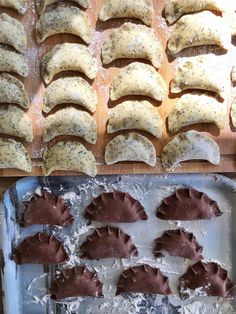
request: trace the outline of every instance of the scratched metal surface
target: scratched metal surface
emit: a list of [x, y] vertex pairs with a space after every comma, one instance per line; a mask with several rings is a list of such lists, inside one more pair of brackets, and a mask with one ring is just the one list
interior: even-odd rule
[[[236, 201], [236, 184], [229, 179], [222, 176], [210, 175], [120, 176], [104, 176], [93, 179], [82, 177], [54, 177], [44, 178], [30, 177], [20, 180], [5, 193], [0, 209], [1, 219], [0, 232], [2, 252], [2, 276], [5, 314], [26, 314], [105, 313], [136, 313], [140, 314], [149, 313], [162, 314], [195, 313], [236, 313], [236, 307], [233, 300], [229, 309], [230, 302], [215, 298], [197, 297], [182, 302], [177, 296], [178, 279], [180, 275], [186, 271], [191, 262], [180, 258], [168, 257], [161, 259], [155, 259], [152, 254], [153, 240], [166, 229], [170, 228], [183, 227], [195, 233], [200, 243], [204, 248], [203, 254], [206, 260], [218, 261], [229, 270], [230, 277], [236, 281], [236, 251], [232, 249], [236, 242], [236, 229], [233, 228], [236, 217], [235, 205]], [[133, 241], [137, 246], [139, 251], [139, 257], [126, 260], [116, 260], [112, 259], [96, 261], [84, 261], [79, 258], [78, 247], [95, 226], [84, 219], [82, 214], [85, 206], [90, 202], [92, 198], [100, 193], [114, 188], [130, 192], [133, 196], [138, 198], [144, 206], [149, 216], [149, 220], [130, 224], [118, 224], [124, 231], [132, 235]], [[172, 223], [159, 220], [155, 217], [156, 208], [163, 198], [172, 193], [178, 186], [189, 186], [205, 192], [219, 203], [221, 210], [225, 213], [221, 217], [211, 221], [185, 222]], [[47, 188], [63, 196], [71, 203], [75, 218], [75, 222], [72, 228], [66, 228], [34, 226], [27, 228], [20, 228], [16, 221], [18, 215], [23, 209], [22, 201], [28, 199], [37, 188], [38, 192], [40, 187]], [[104, 298], [100, 299], [86, 298], [75, 298], [68, 301], [55, 303], [50, 300], [49, 289], [51, 281], [56, 271], [61, 267], [70, 266], [76, 264], [85, 264], [91, 269], [98, 270], [100, 279], [104, 282]], [[70, 253], [71, 259], [69, 263], [57, 266], [28, 265], [18, 266], [10, 259], [12, 248], [25, 237], [33, 234], [40, 230], [56, 233], [57, 237], [64, 240], [66, 248]], [[124, 296], [114, 297], [117, 280], [123, 269], [145, 262], [158, 267], [169, 277], [172, 290], [175, 295], [169, 297], [131, 294]]]

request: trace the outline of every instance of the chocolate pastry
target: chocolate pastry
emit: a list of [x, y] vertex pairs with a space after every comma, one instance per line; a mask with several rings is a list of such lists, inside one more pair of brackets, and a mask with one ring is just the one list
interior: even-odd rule
[[134, 199], [130, 194], [118, 191], [115, 191], [107, 193], [102, 193], [99, 197], [95, 198], [92, 202], [86, 209], [85, 214], [85, 218], [90, 220], [107, 222], [122, 223], [128, 223], [135, 222], [139, 220], [147, 220], [148, 218], [146, 213], [143, 207], [138, 200]]
[[132, 267], [124, 271], [121, 275], [118, 282], [116, 296], [125, 293], [137, 293], [160, 294], [167, 295], [171, 294], [171, 290], [169, 286], [169, 282], [168, 277], [162, 274], [159, 268], [154, 268], [148, 265], [144, 264], [144, 265]]
[[62, 197], [54, 195], [46, 191], [45, 191], [42, 196], [35, 195], [30, 201], [25, 203], [25, 211], [22, 217], [20, 222], [19, 222], [22, 227], [30, 226], [36, 224], [47, 224], [63, 226], [63, 227], [70, 226], [73, 222], [73, 217], [70, 208], [66, 203]]
[[155, 240], [156, 245], [154, 251], [154, 255], [159, 258], [160, 257], [171, 255], [169, 256], [175, 256], [187, 258], [195, 260], [200, 260], [203, 258], [201, 254], [203, 250], [203, 247], [199, 245], [196, 238], [193, 233], [189, 233], [182, 229], [176, 230], [166, 230], [163, 235]]
[[103, 285], [99, 279], [97, 273], [89, 271], [86, 267], [75, 267], [73, 268], [63, 270], [55, 279], [54, 279], [50, 290], [51, 294], [51, 299], [58, 300], [70, 297], [85, 296], [90, 296], [99, 297], [103, 296], [102, 289]]
[[108, 258], [128, 258], [132, 256], [138, 256], [138, 252], [137, 248], [133, 245], [131, 237], [123, 232], [120, 228], [118, 228], [107, 226], [108, 227], [97, 228], [93, 234], [88, 236], [86, 241], [81, 245], [80, 249], [82, 253], [82, 257], [93, 260], [97, 259]]
[[38, 233], [33, 236], [28, 237], [23, 240], [13, 251], [13, 259], [16, 264], [25, 264], [29, 263], [40, 264], [54, 264], [61, 263], [70, 259], [64, 249], [63, 243], [55, 238], [53, 235], [48, 235], [45, 233]]
[[223, 215], [219, 208], [217, 203], [211, 199], [204, 193], [198, 191], [191, 188], [185, 189], [179, 189], [172, 195], [164, 199], [162, 203], [157, 210], [157, 217], [164, 220], [188, 220], [207, 219], [211, 219], [218, 216]]
[[227, 298], [232, 296], [232, 289], [236, 286], [228, 277], [227, 271], [218, 264], [214, 262], [204, 263], [200, 261], [193, 265], [189, 267], [186, 273], [180, 277], [180, 296], [185, 299], [192, 296], [216, 296], [220, 297]]

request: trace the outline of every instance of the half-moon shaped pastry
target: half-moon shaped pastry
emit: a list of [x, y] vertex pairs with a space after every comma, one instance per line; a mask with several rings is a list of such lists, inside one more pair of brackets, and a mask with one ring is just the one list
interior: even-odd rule
[[182, 96], [176, 103], [173, 108], [168, 117], [168, 127], [171, 133], [177, 132], [184, 127], [190, 125], [198, 123], [213, 123], [220, 129], [225, 129], [226, 125], [228, 113], [227, 112], [226, 104], [218, 101], [214, 98], [200, 93], [196, 94], [189, 93]]
[[99, 279], [97, 273], [89, 271], [86, 267], [77, 267], [79, 266], [71, 268], [62, 270], [62, 272], [58, 275], [56, 277], [53, 281], [50, 289], [51, 295], [52, 300], [60, 300], [65, 298], [82, 296], [81, 297], [89, 296], [98, 297], [102, 297], [103, 295], [102, 291], [103, 285]]
[[131, 237], [123, 232], [120, 228], [118, 228], [107, 226], [108, 227], [97, 228], [92, 235], [89, 235], [84, 243], [80, 246], [80, 250], [82, 254], [82, 258], [86, 258], [92, 260], [107, 258], [129, 258], [133, 256], [138, 256], [138, 251], [136, 247], [132, 242]]
[[36, 264], [56, 264], [64, 262], [70, 259], [69, 258], [65, 250], [62, 242], [58, 240], [52, 235], [48, 235], [48, 234], [40, 232], [32, 236], [25, 238], [13, 251], [13, 259], [16, 264], [27, 264], [31, 263]]
[[203, 12], [187, 15], [180, 18], [171, 34], [170, 38], [168, 42], [168, 49], [172, 54], [176, 54], [182, 50], [186, 48], [205, 45], [210, 46], [218, 46], [228, 51], [231, 43], [231, 33], [229, 27], [222, 18], [208, 11], [203, 11]]
[[[40, 15], [45, 11], [46, 7], [47, 6], [48, 6], [54, 3], [59, 2], [59, 0], [39, 0], [36, 2], [37, 12]], [[82, 7], [86, 9], [87, 7], [88, 9], [89, 3], [90, 0], [71, 0], [75, 3], [78, 4]]]
[[62, 77], [51, 83], [47, 88], [44, 96], [44, 100], [43, 111], [46, 113], [50, 112], [54, 107], [60, 104], [66, 104], [68, 103], [82, 106], [83, 107], [93, 113], [96, 111], [97, 105], [97, 94], [94, 88], [85, 80], [79, 77]]
[[179, 189], [173, 194], [164, 199], [162, 203], [157, 210], [157, 217], [164, 220], [178, 220], [183, 221], [188, 220], [211, 219], [222, 215], [217, 202], [209, 198], [205, 193], [190, 188], [184, 189]]
[[84, 218], [94, 221], [106, 222], [121, 223], [130, 223], [135, 222], [141, 220], [147, 220], [148, 217], [143, 207], [139, 201], [133, 198], [130, 194], [115, 190], [114, 192], [103, 193], [92, 201], [92, 203], [86, 208]]
[[169, 24], [172, 24], [176, 22], [181, 16], [185, 14], [199, 12], [205, 10], [220, 12], [224, 11], [223, 1], [221, 0], [203, 0], [199, 1], [191, 0], [167, 0], [166, 3], [164, 10], [165, 12], [165, 16]]
[[60, 170], [76, 171], [81, 172], [93, 177], [97, 175], [96, 161], [94, 156], [91, 151], [88, 151], [81, 143], [74, 141], [60, 141], [44, 150], [43, 155], [43, 163], [42, 168], [44, 176], [50, 175], [53, 171]]
[[236, 128], [236, 99], [234, 99], [234, 100], [231, 107], [231, 114], [230, 112], [231, 116], [232, 122], [234, 128]]
[[155, 148], [152, 143], [145, 137], [139, 134], [134, 132], [130, 132], [130, 133], [119, 135], [112, 139], [107, 145], [105, 149], [105, 161], [107, 165], [110, 165], [118, 162], [125, 161], [132, 161], [143, 162], [149, 165], [154, 167], [156, 163], [156, 153]]
[[28, 142], [32, 142], [33, 140], [33, 131], [32, 122], [28, 115], [20, 108], [18, 106], [12, 105], [0, 105], [0, 133], [21, 138]]
[[52, 194], [46, 191], [44, 191], [41, 196], [35, 194], [29, 201], [25, 203], [25, 210], [19, 223], [22, 227], [26, 227], [37, 224], [45, 224], [56, 225], [65, 227], [70, 226], [73, 222], [73, 217], [71, 213], [71, 209], [62, 197]]
[[166, 256], [174, 256], [186, 258], [196, 260], [200, 260], [203, 258], [201, 254], [203, 250], [203, 247], [199, 245], [196, 238], [193, 233], [188, 232], [183, 229], [179, 229], [177, 230], [167, 230], [163, 233], [161, 237], [155, 239], [154, 255], [158, 258]]
[[116, 100], [124, 96], [133, 95], [140, 95], [150, 97], [158, 101], [162, 101], [166, 97], [167, 93], [167, 87], [165, 82], [161, 75], [157, 72], [155, 68], [149, 65], [138, 62], [134, 62], [119, 70], [118, 71], [113, 78], [111, 88], [110, 97], [112, 100]]
[[152, 0], [125, 0], [127, 1], [119, 0], [105, 0], [102, 7], [99, 15], [99, 19], [103, 21], [106, 21], [113, 18], [135, 18], [140, 20], [145, 24], [151, 27], [154, 12]]
[[29, 68], [27, 62], [26, 57], [20, 53], [15, 51], [12, 51], [12, 49], [6, 46], [2, 45], [0, 45], [0, 72], [12, 72], [17, 74], [23, 77], [27, 77], [29, 73]]
[[16, 142], [16, 141], [12, 139], [0, 138], [0, 168], [14, 168], [22, 170], [26, 172], [31, 172], [32, 168], [31, 160], [29, 154], [25, 148], [20, 142]]
[[164, 51], [159, 40], [157, 38], [152, 30], [146, 26], [142, 25], [138, 25], [133, 23], [123, 23], [123, 25], [117, 29], [113, 30], [109, 37], [105, 41], [102, 48], [102, 59], [104, 64], [108, 64], [117, 59], [124, 58], [135, 58], [146, 59], [150, 61], [156, 68], [159, 68], [163, 60], [164, 56]]
[[90, 49], [85, 46], [80, 44], [70, 43], [64, 43], [60, 44], [54, 46], [50, 51], [45, 54], [42, 60], [41, 67], [41, 74], [46, 84], [50, 83], [54, 76], [59, 73], [65, 71], [76, 71], [84, 73], [88, 78], [95, 79], [98, 68], [97, 61], [90, 50]]
[[224, 298], [228, 298], [232, 296], [232, 291], [235, 285], [228, 277], [228, 272], [224, 269], [218, 264], [213, 262], [204, 263], [200, 261], [189, 267], [186, 273], [180, 277], [180, 296], [184, 299], [195, 296], [215, 296]]
[[0, 7], [4, 7], [13, 9], [17, 11], [18, 13], [24, 15], [27, 10], [27, 0], [0, 0]]
[[27, 40], [25, 31], [23, 26], [21, 22], [5, 13], [1, 13], [3, 14], [0, 14], [0, 26], [1, 24], [0, 33], [0, 43], [3, 44], [11, 46], [18, 51], [23, 54], [25, 54], [27, 49]]
[[47, 117], [45, 121], [43, 132], [43, 141], [47, 142], [56, 137], [62, 135], [66, 135], [77, 136], [82, 138], [91, 144], [95, 144], [97, 139], [97, 129], [96, 122], [93, 117], [92, 117], [86, 112], [76, 109], [72, 107], [68, 107], [58, 111], [54, 114]]
[[183, 91], [191, 89], [204, 90], [216, 93], [223, 99], [227, 98], [230, 92], [230, 69], [220, 57], [213, 54], [206, 54], [208, 55], [203, 55], [185, 58], [178, 64], [176, 72], [174, 77], [171, 83], [171, 93], [179, 93]]
[[53, 35], [63, 33], [72, 34], [77, 36], [83, 39], [87, 43], [89, 43], [91, 39], [93, 31], [88, 15], [83, 11], [76, 7], [60, 5], [50, 11], [44, 12], [36, 24], [36, 34], [37, 42], [40, 43], [44, 41], [47, 38]]
[[218, 145], [213, 139], [194, 130], [191, 130], [185, 133], [181, 133], [176, 136], [164, 147], [161, 155], [161, 159], [163, 167], [167, 170], [171, 170], [178, 166], [180, 162], [190, 160], [205, 160], [217, 166], [220, 162], [220, 150]]
[[107, 126], [107, 132], [112, 133], [116, 132], [120, 130], [126, 130], [137, 129], [151, 134], [159, 139], [162, 135], [163, 127], [163, 122], [156, 108], [152, 104], [147, 101], [126, 101], [122, 103], [109, 110], [109, 122]]
[[136, 266], [132, 267], [124, 271], [121, 275], [118, 282], [116, 295], [127, 293], [136, 293], [157, 294], [167, 295], [171, 294], [171, 289], [170, 289], [168, 277], [165, 276], [158, 268], [154, 268], [146, 264], [142, 264], [144, 265]]
[[9, 74], [5, 73], [1, 73], [0, 76], [0, 94], [1, 102], [4, 103], [13, 104], [17, 104], [23, 108], [25, 109], [28, 108], [30, 103], [28, 95], [25, 89], [24, 85], [20, 80]]

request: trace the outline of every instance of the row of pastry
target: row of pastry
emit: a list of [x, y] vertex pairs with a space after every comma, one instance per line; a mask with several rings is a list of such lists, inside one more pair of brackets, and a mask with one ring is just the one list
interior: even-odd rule
[[[167, 230], [159, 237], [154, 240], [155, 244], [152, 252], [157, 259], [167, 256], [175, 256], [192, 260], [198, 263], [191, 266], [181, 278], [180, 297], [185, 298], [195, 296], [217, 296], [225, 298], [232, 296], [235, 285], [227, 276], [227, 271], [217, 263], [201, 262], [203, 248], [193, 234], [182, 229]], [[165, 198], [157, 209], [157, 218], [167, 220], [184, 220], [211, 219], [222, 215], [218, 204], [203, 193], [193, 189], [187, 188], [185, 189], [178, 189], [171, 195]], [[119, 223], [131, 223], [148, 219], [145, 209], [140, 202], [127, 193], [118, 191], [103, 193], [94, 199], [85, 209], [84, 217], [93, 221]], [[93, 260], [112, 258], [128, 258], [138, 256], [139, 252], [133, 241], [133, 237], [116, 227], [106, 226], [95, 229], [80, 246], [76, 254], [80, 254], [82, 259]], [[55, 236], [44, 233], [38, 233], [23, 239], [13, 250], [12, 258], [18, 265], [31, 263], [38, 264], [60, 264], [70, 259], [70, 250], [59, 240]], [[20, 219], [21, 226], [26, 227], [36, 224], [47, 224], [68, 227], [72, 225], [74, 219], [70, 207], [62, 197], [44, 191], [41, 195], [35, 194], [30, 200], [25, 203], [25, 210]], [[171, 294], [171, 290], [167, 279], [159, 270], [146, 266], [135, 266], [133, 272], [138, 273], [134, 287], [128, 280], [129, 276], [121, 275], [118, 285], [117, 294], [129, 292]], [[60, 280], [56, 279], [51, 287], [52, 299], [61, 299], [73, 296], [102, 296], [102, 284], [99, 288], [100, 293], [88, 293], [83, 278], [84, 273], [80, 271], [80, 267], [71, 269], [66, 267], [59, 276]], [[224, 274], [224, 282], [215, 280], [220, 274]], [[150, 285], [153, 272], [157, 274], [156, 280]], [[184, 205], [187, 201], [192, 207], [191, 213]], [[68, 276], [70, 283], [64, 278], [65, 272]], [[116, 211], [110, 211], [111, 206], [116, 207]], [[122, 274], [128, 274], [132, 268]], [[210, 282], [212, 283], [205, 285], [205, 281]], [[143, 271], [144, 280], [141, 280]], [[80, 284], [75, 284], [78, 279]], [[143, 281], [149, 284], [143, 285]], [[200, 293], [198, 287], [202, 287]], [[195, 275], [190, 276], [193, 271]], [[73, 289], [68, 288], [72, 285]], [[81, 289], [81, 280], [83, 284]], [[53, 215], [49, 214], [53, 211]]]

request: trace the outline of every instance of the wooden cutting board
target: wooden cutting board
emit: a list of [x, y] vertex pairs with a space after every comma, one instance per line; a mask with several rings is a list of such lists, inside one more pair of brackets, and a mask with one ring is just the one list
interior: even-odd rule
[[[97, 90], [99, 102], [97, 111], [94, 115], [97, 122], [98, 134], [98, 140], [96, 145], [91, 145], [82, 140], [81, 141], [86, 147], [94, 153], [98, 164], [98, 174], [145, 173], [158, 173], [163, 172], [159, 159], [155, 168], [153, 168], [141, 163], [134, 163], [126, 162], [108, 166], [104, 165], [104, 149], [109, 140], [118, 134], [110, 135], [106, 134], [106, 126], [108, 115], [108, 108], [112, 107], [125, 100], [132, 99], [139, 99], [139, 97], [125, 97], [118, 101], [113, 102], [109, 100], [109, 87], [113, 76], [117, 69], [130, 63], [133, 60], [118, 60], [107, 66], [103, 67], [100, 60], [101, 48], [104, 41], [113, 29], [121, 25], [126, 21], [132, 21], [136, 23], [142, 23], [133, 19], [119, 19], [102, 22], [98, 21], [98, 14], [103, 0], [91, 0], [91, 5], [87, 12], [95, 29], [94, 35], [90, 47], [97, 57], [100, 67], [98, 74], [95, 80], [90, 82]], [[34, 140], [32, 144], [23, 143], [29, 152], [33, 162], [33, 169], [31, 175], [42, 175], [41, 167], [42, 159], [42, 152], [45, 146], [41, 138], [44, 121], [45, 117], [42, 113], [42, 105], [45, 86], [40, 75], [40, 62], [44, 53], [50, 50], [56, 44], [66, 42], [84, 43], [79, 38], [73, 35], [56, 35], [49, 38], [39, 45], [36, 43], [35, 34], [35, 24], [38, 18], [35, 8], [34, 0], [29, 0], [29, 8], [24, 17], [9, 9], [1, 8], [0, 12], [5, 12], [18, 19], [22, 22], [27, 33], [28, 41], [28, 50], [27, 54], [29, 62], [30, 72], [29, 76], [25, 79], [20, 78], [24, 83], [30, 97], [31, 105], [28, 113], [33, 122], [34, 132]], [[218, 166], [214, 166], [207, 162], [196, 161], [182, 163], [182, 166], [175, 170], [178, 172], [231, 172], [236, 170], [236, 135], [229, 119], [226, 129], [220, 132], [214, 125], [196, 125], [183, 129], [183, 131], [193, 129], [201, 131], [215, 139], [220, 146], [221, 152], [221, 164]], [[154, 1], [155, 11], [155, 15], [152, 27], [164, 47], [165, 47], [171, 30], [166, 24], [162, 17], [162, 13], [165, 0]], [[174, 104], [178, 98], [170, 94], [161, 104], [147, 98], [157, 109], [164, 120], [165, 121]], [[174, 70], [174, 63], [166, 57], [159, 71], [168, 85], [173, 76]], [[158, 140], [147, 134], [140, 132], [149, 138], [155, 146], [157, 152], [157, 156], [159, 156], [164, 145], [171, 140], [172, 136], [167, 132], [165, 124], [162, 140]], [[24, 176], [27, 174], [22, 171], [13, 169], [0, 169], [0, 176]], [[57, 171], [53, 175], [72, 175], [76, 172], [67, 172]], [[234, 95], [234, 89], [226, 104], [229, 109]], [[197, 49], [191, 49], [186, 52], [194, 54], [198, 53]], [[230, 53], [233, 57], [235, 48], [232, 44], [232, 50]], [[65, 73], [71, 75], [75, 75], [75, 72]], [[51, 5], [48, 9], [49, 10], [56, 5]], [[55, 111], [64, 106], [58, 106]], [[236, 61], [232, 56], [231, 60], [233, 65], [233, 58]], [[70, 5], [76, 5], [71, 2]], [[61, 74], [54, 78], [58, 78]], [[62, 137], [58, 139], [66, 138]]]

